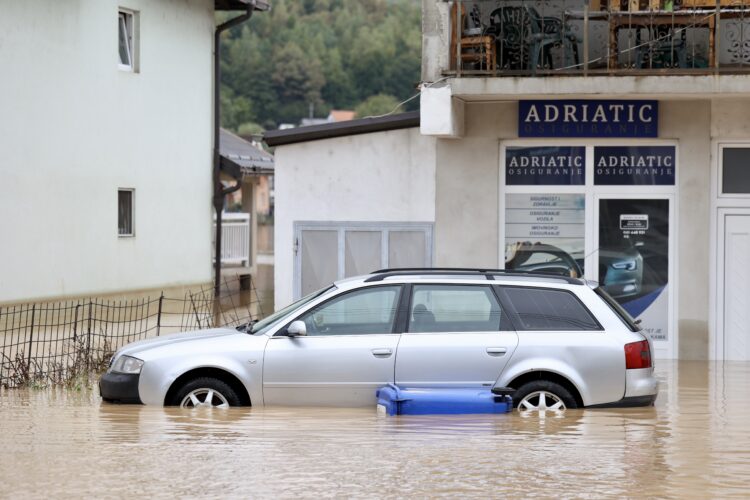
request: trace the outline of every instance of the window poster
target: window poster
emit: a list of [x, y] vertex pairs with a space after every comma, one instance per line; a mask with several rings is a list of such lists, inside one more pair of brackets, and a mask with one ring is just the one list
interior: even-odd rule
[[599, 284], [633, 317], [640, 320], [644, 332], [650, 335], [653, 340], [668, 340], [668, 281], [669, 199], [600, 199], [599, 204]]
[[585, 147], [581, 146], [550, 147], [546, 146], [536, 147], [509, 147], [506, 151], [506, 185], [585, 185]]
[[582, 278], [584, 263], [585, 213], [585, 194], [524, 194], [506, 194], [505, 225], [506, 244], [505, 261], [505, 268], [533, 272], [549, 273]]
[[594, 151], [594, 181], [596, 185], [656, 185], [671, 186], [675, 184], [676, 157], [676, 146], [595, 146]]

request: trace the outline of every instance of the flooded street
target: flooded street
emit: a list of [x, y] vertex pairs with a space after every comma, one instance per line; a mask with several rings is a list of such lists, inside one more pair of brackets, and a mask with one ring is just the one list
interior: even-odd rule
[[382, 417], [373, 409], [266, 408], [191, 411], [102, 404], [96, 394], [61, 389], [0, 392], [0, 498], [123, 497], [137, 495], [164, 497], [258, 497], [489, 496], [581, 498], [626, 497], [748, 497], [750, 486], [750, 363], [663, 362], [657, 364], [662, 389], [655, 408], [568, 411], [563, 417], [504, 415], [417, 417]]

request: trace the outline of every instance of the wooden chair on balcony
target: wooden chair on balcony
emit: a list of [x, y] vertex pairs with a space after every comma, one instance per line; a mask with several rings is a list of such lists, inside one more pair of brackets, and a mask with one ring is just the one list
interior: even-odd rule
[[[467, 17], [465, 8], [462, 2], [455, 1], [451, 10], [451, 53], [450, 58], [452, 71], [458, 69], [459, 63], [462, 70], [464, 63], [471, 63], [478, 64], [479, 68], [494, 72], [496, 68], [495, 43], [495, 36], [485, 34], [476, 4], [472, 9], [472, 13]], [[460, 43], [460, 63], [457, 62], [458, 44]]]

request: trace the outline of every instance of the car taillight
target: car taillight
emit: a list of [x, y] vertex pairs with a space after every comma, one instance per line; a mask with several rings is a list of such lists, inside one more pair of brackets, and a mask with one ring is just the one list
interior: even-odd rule
[[626, 364], [626, 369], [634, 369], [649, 368], [652, 366], [651, 361], [651, 356], [649, 344], [647, 340], [625, 344], [624, 348]]

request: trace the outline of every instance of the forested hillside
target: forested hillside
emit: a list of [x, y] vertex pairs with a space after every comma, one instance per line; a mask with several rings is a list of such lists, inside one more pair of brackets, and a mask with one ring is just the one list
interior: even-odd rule
[[[245, 133], [274, 128], [280, 123], [298, 123], [301, 118], [307, 117], [312, 102], [316, 117], [325, 117], [330, 109], [359, 109], [360, 114], [368, 115], [390, 111], [394, 104], [412, 95], [419, 80], [421, 51], [420, 0], [271, 0], [271, 12], [256, 13], [251, 20], [224, 35], [222, 43], [222, 126]], [[409, 103], [404, 109], [415, 109], [416, 100]]]

